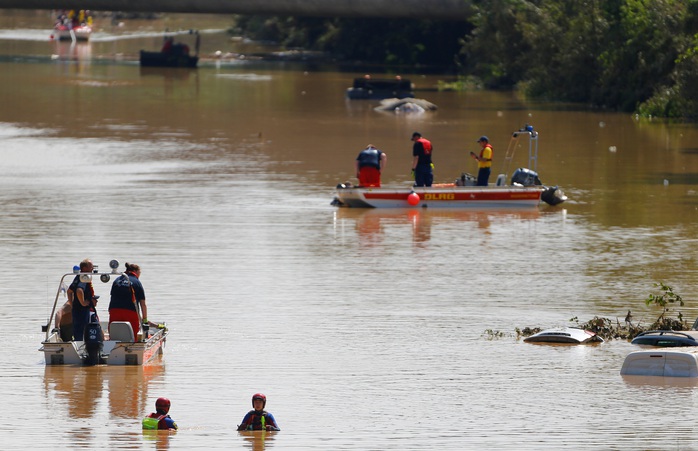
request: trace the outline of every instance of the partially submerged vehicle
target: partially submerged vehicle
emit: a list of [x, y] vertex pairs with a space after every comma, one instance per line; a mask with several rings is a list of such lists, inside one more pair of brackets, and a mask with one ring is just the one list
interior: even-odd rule
[[[466, 173], [461, 174], [460, 178], [451, 183], [434, 184], [430, 187], [410, 187], [398, 188], [353, 186], [350, 182], [337, 185], [336, 192], [332, 205], [342, 207], [365, 208], [464, 208], [484, 209], [493, 208], [528, 208], [537, 207], [541, 200], [551, 205], [557, 205], [568, 199], [557, 186], [548, 187], [543, 185], [536, 171], [526, 168], [518, 168], [513, 173], [509, 184], [506, 183], [506, 173], [498, 174], [495, 183], [485, 186], [476, 186], [476, 177]], [[505, 172], [508, 169], [521, 137], [528, 137], [528, 165], [536, 168], [538, 159], [538, 133], [529, 124], [520, 130], [514, 132], [504, 159]]]
[[667, 350], [663, 349], [638, 351], [632, 352], [625, 358], [620, 373], [621, 375], [640, 376], [688, 377], [698, 377], [698, 349], [677, 350]]
[[698, 346], [698, 331], [693, 330], [691, 331], [654, 330], [653, 330], [640, 333], [631, 342], [632, 344], [639, 345], [661, 347], [683, 347]]
[[[631, 352], [625, 359], [621, 369], [621, 375], [681, 377], [698, 377], [698, 326], [698, 318], [690, 330], [679, 331], [665, 330], [656, 330], [644, 332], [636, 336], [631, 343], [645, 347], [652, 347], [656, 349]], [[661, 348], [682, 348], [680, 349], [663, 349]]]
[[163, 352], [168, 330], [164, 323], [159, 324], [150, 322], [138, 331], [134, 331], [129, 322], [112, 322], [111, 325], [103, 321], [89, 323], [85, 329], [84, 341], [63, 341], [58, 326], [53, 323], [61, 293], [65, 293], [66, 278], [79, 277], [82, 282], [87, 282], [96, 276], [105, 284], [113, 277], [118, 277], [125, 274], [118, 271], [119, 263], [113, 259], [110, 263], [111, 272], [98, 272], [96, 265], [93, 273], [83, 273], [78, 270], [65, 274], [61, 277], [51, 313], [46, 325], [42, 326], [45, 337], [39, 350], [43, 352], [46, 365], [93, 365], [97, 364], [120, 365], [144, 365]]
[[409, 97], [399, 99], [395, 98], [381, 99], [380, 105], [374, 108], [375, 111], [392, 113], [397, 114], [420, 114], [429, 111], [433, 111], [437, 110], [437, 106], [427, 100]]
[[524, 339], [524, 342], [531, 343], [552, 343], [575, 344], [580, 344], [604, 342], [604, 340], [594, 332], [578, 328], [567, 327], [565, 328], [549, 329], [539, 332]]

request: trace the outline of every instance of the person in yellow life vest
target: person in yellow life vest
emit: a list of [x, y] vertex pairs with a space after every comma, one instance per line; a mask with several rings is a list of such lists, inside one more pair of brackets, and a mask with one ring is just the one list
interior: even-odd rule
[[168, 414], [171, 404], [170, 399], [162, 397], [156, 400], [156, 412], [150, 414], [142, 420], [142, 426], [144, 430], [177, 430], [178, 426], [172, 418]]
[[493, 148], [489, 143], [488, 136], [481, 136], [477, 142], [481, 145], [481, 150], [479, 156], [473, 152], [469, 152], [471, 156], [478, 161], [478, 167], [477, 186], [487, 186], [489, 177], [491, 172], [491, 168], [493, 156]]

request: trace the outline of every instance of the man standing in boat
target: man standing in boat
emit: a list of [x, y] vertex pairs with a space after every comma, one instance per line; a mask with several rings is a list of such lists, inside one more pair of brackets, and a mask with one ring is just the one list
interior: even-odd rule
[[[72, 306], [72, 311], [73, 335], [75, 341], [83, 341], [85, 328], [90, 321], [92, 312], [95, 312], [96, 300], [93, 287], [90, 276], [83, 274], [76, 276], [67, 291], [68, 300]], [[92, 273], [94, 269], [93, 263], [89, 259], [85, 259], [79, 264], [80, 273]]]
[[109, 307], [109, 324], [115, 321], [126, 321], [130, 323], [135, 337], [140, 330], [138, 308], [142, 314], [142, 322], [144, 327], [148, 323], [147, 316], [147, 308], [145, 295], [143, 286], [139, 279], [141, 272], [139, 265], [135, 264], [125, 263], [126, 272], [113, 282], [111, 290], [111, 297]]
[[387, 155], [370, 144], [365, 149], [361, 151], [356, 160], [355, 166], [356, 168], [356, 176], [359, 180], [359, 186], [364, 187], [381, 187], [381, 172], [384, 168], [387, 162]]
[[422, 137], [422, 135], [418, 132], [414, 132], [411, 139], [414, 142], [413, 147], [413, 157], [412, 170], [415, 182], [414, 185], [418, 187], [423, 186], [429, 187], [432, 186], [433, 180], [433, 172], [432, 153], [433, 147], [430, 141]]
[[487, 186], [489, 177], [491, 172], [492, 159], [493, 155], [493, 148], [489, 143], [488, 136], [481, 136], [477, 142], [481, 145], [481, 150], [479, 156], [473, 152], [469, 152], [471, 156], [478, 161], [478, 169], [477, 186]]

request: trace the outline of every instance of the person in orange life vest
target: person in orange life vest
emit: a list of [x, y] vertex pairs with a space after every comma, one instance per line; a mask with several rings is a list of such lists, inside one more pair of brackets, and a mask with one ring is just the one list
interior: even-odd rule
[[473, 152], [469, 152], [471, 156], [478, 161], [478, 168], [477, 186], [487, 186], [489, 177], [491, 172], [491, 168], [493, 155], [493, 148], [489, 143], [487, 136], [481, 136], [477, 142], [481, 145], [481, 150], [479, 156]]
[[244, 417], [241, 424], [237, 426], [237, 431], [252, 430], [280, 431], [280, 429], [272, 414], [264, 410], [266, 403], [266, 395], [259, 393], [253, 395], [252, 402], [253, 410], [250, 410]]
[[387, 162], [387, 154], [377, 149], [371, 143], [365, 149], [361, 151], [356, 160], [355, 166], [356, 170], [356, 176], [359, 180], [359, 186], [366, 187], [381, 187], [380, 175]]
[[170, 409], [171, 403], [169, 399], [162, 397], [157, 399], [155, 404], [156, 408], [156, 412], [150, 414], [142, 420], [143, 429], [173, 430], [177, 430], [178, 427], [174, 420], [168, 415]]
[[125, 273], [119, 277], [113, 282], [111, 290], [111, 298], [109, 306], [109, 324], [115, 321], [126, 321], [130, 323], [135, 337], [140, 332], [139, 318], [136, 304], [139, 305], [142, 315], [142, 321], [144, 325], [148, 323], [147, 316], [148, 312], [144, 290], [143, 286], [139, 279], [141, 272], [140, 267], [136, 264], [125, 263], [126, 269]]
[[423, 137], [419, 132], [414, 132], [411, 139], [414, 143], [413, 148], [413, 155], [412, 172], [415, 181], [414, 186], [424, 186], [428, 187], [432, 186], [433, 180], [433, 170], [432, 155], [433, 147], [431, 142]]

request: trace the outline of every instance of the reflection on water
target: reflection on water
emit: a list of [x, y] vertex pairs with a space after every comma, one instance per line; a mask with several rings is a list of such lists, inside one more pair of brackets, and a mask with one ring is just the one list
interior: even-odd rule
[[106, 401], [110, 415], [128, 419], [139, 418], [142, 412], [152, 407], [154, 400], [150, 400], [148, 392], [151, 383], [164, 375], [165, 367], [157, 357], [155, 362], [144, 366], [92, 366], [86, 367], [62, 365], [46, 365], [44, 371], [44, 388], [46, 392], [46, 397], [50, 399], [54, 398], [66, 405], [68, 415], [73, 418], [89, 418], [95, 416], [98, 406]]
[[154, 442], [156, 450], [168, 450], [170, 446], [171, 439], [178, 433], [174, 430], [147, 430], [143, 429], [142, 434], [145, 442]]
[[78, 63], [81, 65], [86, 65], [91, 63], [92, 51], [92, 45], [88, 42], [78, 42], [76, 43], [55, 40], [54, 43], [54, 52], [51, 58], [63, 61], [72, 61]]
[[[431, 209], [372, 209], [338, 208], [335, 214], [335, 228], [345, 227], [347, 223], [354, 223], [361, 245], [369, 247], [381, 245], [385, 231], [409, 224], [411, 226], [413, 243], [418, 246], [429, 241], [431, 237], [433, 224], [455, 224], [455, 227], [470, 228], [472, 223], [485, 234], [491, 233], [490, 227], [494, 223], [505, 223], [514, 221], [518, 223], [522, 221], [539, 219], [542, 213], [540, 209], [536, 208], [516, 210], [465, 210]], [[564, 209], [558, 208], [547, 213], [549, 214], [564, 214]]]
[[253, 451], [263, 451], [268, 448], [273, 449], [273, 443], [275, 436], [279, 432], [273, 431], [238, 431], [238, 434], [244, 439], [245, 445], [245, 449], [250, 449]]

